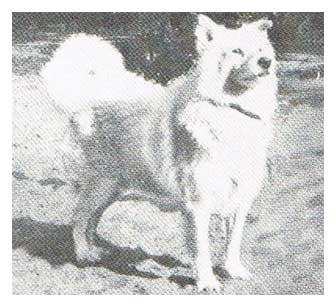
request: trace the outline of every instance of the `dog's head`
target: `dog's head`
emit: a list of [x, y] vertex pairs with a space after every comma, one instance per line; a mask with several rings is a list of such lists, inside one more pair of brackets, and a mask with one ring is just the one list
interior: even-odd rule
[[268, 38], [267, 30], [273, 26], [271, 20], [260, 20], [244, 25], [237, 29], [229, 29], [222, 25], [218, 25], [209, 18], [204, 15], [199, 15], [196, 30], [196, 45], [199, 56], [199, 61], [198, 65], [200, 73], [200, 77], [199, 86], [202, 92], [206, 92], [215, 99], [220, 99], [222, 95], [239, 95], [255, 87], [261, 81], [274, 74], [275, 61], [274, 50]]

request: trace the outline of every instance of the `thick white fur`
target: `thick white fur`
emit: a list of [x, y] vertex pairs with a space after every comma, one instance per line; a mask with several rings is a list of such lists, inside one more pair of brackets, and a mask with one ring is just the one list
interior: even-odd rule
[[[188, 104], [181, 116], [180, 120], [193, 135], [205, 152], [201, 158], [193, 162], [194, 173], [200, 197], [197, 202], [189, 203], [189, 207], [194, 213], [197, 232], [197, 239], [198, 255], [196, 260], [198, 275], [198, 289], [219, 289], [220, 285], [212, 272], [207, 231], [210, 215], [215, 212], [228, 217], [233, 217], [235, 221], [231, 230], [232, 234], [229, 242], [225, 267], [232, 277], [251, 278], [250, 274], [241, 263], [240, 256], [240, 249], [245, 219], [252, 203], [261, 188], [265, 172], [267, 147], [272, 135], [272, 116], [276, 106], [276, 97], [277, 85], [275, 73], [274, 52], [267, 36], [267, 30], [271, 25], [270, 21], [263, 20], [244, 25], [240, 29], [230, 30], [216, 24], [204, 16], [200, 16], [196, 31], [198, 51], [200, 55], [195, 72], [197, 76], [197, 91], [202, 98]], [[237, 72], [242, 84], [246, 85], [246, 90], [239, 94], [235, 94], [223, 91], [223, 84], [230, 79], [233, 71]], [[247, 110], [259, 115], [260, 119], [251, 118], [233, 109], [224, 107], [230, 104], [236, 104]], [[257, 61], [262, 57], [268, 57], [274, 62], [265, 75]], [[223, 108], [206, 102], [210, 98]]]
[[111, 101], [123, 100], [127, 99], [131, 103], [134, 98], [143, 98], [151, 96], [162, 96], [162, 86], [147, 81], [133, 73], [129, 72], [125, 69], [122, 56], [115, 47], [108, 42], [99, 37], [93, 35], [77, 34], [70, 37], [56, 50], [51, 59], [40, 72], [49, 93], [57, 105], [70, 116], [75, 116], [75, 119], [79, 126], [81, 132], [88, 135], [92, 132], [91, 126], [93, 118], [92, 108], [107, 104], [111, 104]]
[[[200, 14], [196, 30], [197, 46], [199, 57], [194, 68], [188, 74], [167, 88], [156, 85], [125, 70], [121, 56], [113, 46], [97, 37], [84, 35], [72, 36], [56, 51], [53, 58], [46, 66], [42, 73], [49, 91], [56, 103], [71, 116], [75, 115], [83, 133], [90, 134], [92, 117], [90, 113], [93, 107], [105, 104], [110, 104], [119, 99], [126, 103], [132, 103], [132, 99], [157, 96], [159, 99], [170, 95], [173, 102], [175, 93], [179, 92], [188, 102], [178, 120], [188, 129], [203, 150], [203, 155], [191, 164], [200, 196], [198, 201], [188, 201], [188, 208], [194, 213], [197, 238], [197, 283], [199, 290], [208, 289], [219, 289], [220, 285], [212, 270], [209, 250], [208, 227], [211, 214], [216, 213], [234, 219], [225, 267], [233, 277], [250, 278], [250, 274], [243, 266], [240, 259], [240, 247], [245, 219], [252, 203], [261, 188], [265, 171], [267, 146], [272, 135], [272, 117], [276, 104], [276, 94], [277, 86], [275, 74], [274, 52], [267, 36], [267, 30], [271, 25], [269, 21], [263, 20], [242, 26], [240, 29], [232, 30], [216, 24], [207, 17]], [[224, 91], [223, 88], [228, 79], [238, 77], [246, 88], [242, 93], [236, 94]], [[266, 76], [258, 64], [259, 57], [271, 58], [273, 62]], [[228, 104], [235, 104], [259, 116], [260, 120], [246, 116], [234, 109], [228, 108]], [[209, 100], [215, 101], [216, 107]]]

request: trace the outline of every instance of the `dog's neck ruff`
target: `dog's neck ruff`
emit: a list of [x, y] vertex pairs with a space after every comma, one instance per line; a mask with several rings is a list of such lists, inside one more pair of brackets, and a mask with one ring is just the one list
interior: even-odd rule
[[224, 104], [219, 103], [214, 100], [210, 98], [205, 98], [206, 101], [213, 105], [217, 107], [222, 106], [228, 107], [237, 111], [253, 119], [261, 120], [261, 118], [259, 115], [247, 110], [246, 110], [239, 105], [234, 103]]

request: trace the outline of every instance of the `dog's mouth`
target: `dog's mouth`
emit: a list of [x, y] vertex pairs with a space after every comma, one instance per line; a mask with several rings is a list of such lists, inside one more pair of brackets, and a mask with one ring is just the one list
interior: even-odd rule
[[269, 75], [269, 71], [267, 70], [265, 70], [260, 73], [256, 74], [254, 74], [241, 78], [236, 81], [240, 82], [239, 81], [243, 83], [251, 83], [255, 82], [258, 78], [261, 78]]
[[258, 73], [242, 74], [236, 70], [232, 70], [225, 82], [223, 86], [223, 91], [228, 94], [236, 96], [238, 96], [255, 87], [259, 78], [262, 78], [267, 76], [271, 73], [266, 69]]
[[251, 75], [243, 78], [241, 78], [236, 81], [243, 83], [248, 83], [256, 81], [257, 77], [259, 77], [259, 75]]
[[264, 77], [269, 75], [271, 73], [267, 70], [264, 70], [264, 71], [258, 74], [257, 77]]
[[236, 96], [238, 96], [244, 93], [255, 86], [258, 76], [255, 74], [243, 74], [236, 70], [232, 70], [231, 72], [225, 81], [224, 85], [223, 86], [223, 91], [228, 94]]

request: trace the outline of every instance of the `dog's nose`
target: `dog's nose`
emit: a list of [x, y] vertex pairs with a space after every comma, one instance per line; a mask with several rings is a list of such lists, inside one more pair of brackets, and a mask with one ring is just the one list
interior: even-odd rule
[[258, 65], [264, 69], [268, 69], [271, 65], [271, 59], [266, 57], [261, 57], [258, 61]]

